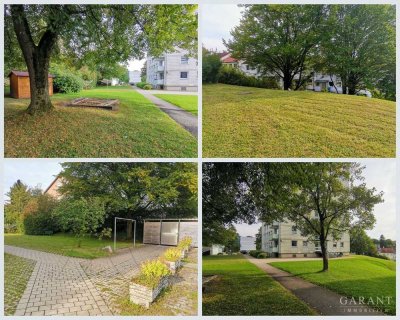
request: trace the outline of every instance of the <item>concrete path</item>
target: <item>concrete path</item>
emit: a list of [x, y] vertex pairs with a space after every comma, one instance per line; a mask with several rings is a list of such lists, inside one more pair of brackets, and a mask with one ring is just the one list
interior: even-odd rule
[[172, 287], [180, 294], [168, 294], [163, 301], [163, 305], [168, 306], [175, 316], [192, 316], [197, 315], [197, 308], [198, 300], [191, 298], [192, 294], [198, 291], [198, 271], [197, 256], [198, 248], [192, 248], [187, 259], [192, 262], [185, 262], [183, 266], [171, 280]]
[[119, 312], [114, 306], [114, 298], [127, 295], [130, 279], [137, 273], [142, 262], [160, 255], [167, 247], [159, 246], [143, 246], [133, 249], [127, 249], [116, 255], [105, 258], [91, 260], [67, 257], [55, 254], [5, 245], [5, 253], [11, 254], [36, 261], [35, 267], [19, 302], [14, 315], [18, 316], [27, 315], [31, 316], [56, 315], [111, 315]]
[[168, 115], [179, 124], [197, 138], [198, 136], [198, 118], [192, 114], [172, 104], [154, 96], [153, 91], [138, 89], [140, 88], [133, 88], [138, 92], [144, 96], [153, 103], [164, 112]]
[[384, 315], [384, 313], [379, 312], [364, 305], [354, 304], [346, 306], [340, 303], [342, 296], [329, 290], [296, 277], [291, 274], [276, 268], [270, 265], [263, 259], [257, 259], [250, 256], [245, 256], [248, 260], [267, 273], [287, 289], [314, 309], [321, 315], [352, 316], [356, 315], [360, 316], [377, 315]]

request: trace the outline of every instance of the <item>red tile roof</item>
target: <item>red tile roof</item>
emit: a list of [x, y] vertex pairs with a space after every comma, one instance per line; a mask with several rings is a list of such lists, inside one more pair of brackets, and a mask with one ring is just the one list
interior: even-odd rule
[[381, 253], [395, 253], [395, 252], [394, 248], [381, 248]]
[[238, 60], [234, 58], [229, 56], [229, 57], [226, 58], [221, 61], [224, 63], [233, 63], [238, 61]]
[[[8, 76], [12, 76], [10, 75], [13, 74], [20, 77], [29, 77], [29, 73], [25, 71], [18, 71], [12, 70], [9, 74]], [[54, 76], [55, 75], [48, 74], [48, 78], [49, 77], [53, 78]]]

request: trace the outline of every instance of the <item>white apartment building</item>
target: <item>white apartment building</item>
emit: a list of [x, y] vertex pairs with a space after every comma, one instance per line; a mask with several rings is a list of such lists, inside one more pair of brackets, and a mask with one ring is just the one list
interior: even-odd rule
[[[339, 76], [333, 75], [324, 74], [319, 72], [314, 71], [311, 78], [306, 85], [306, 89], [309, 90], [319, 92], [324, 91], [328, 91], [334, 93], [342, 93], [342, 82]], [[239, 69], [247, 75], [252, 76], [258, 78], [262, 76], [259, 70], [252, 68], [246, 64], [242, 61], [232, 57], [230, 53], [222, 52], [220, 55], [221, 62], [225, 65], [235, 68]], [[278, 83], [282, 89], [283, 87], [283, 80], [279, 79]], [[295, 81], [299, 79], [299, 75], [295, 75], [294, 80]]]
[[147, 56], [147, 77], [146, 81], [152, 85], [156, 89], [160, 89], [176, 91], [198, 91], [198, 66], [197, 59], [188, 56], [188, 51], [178, 49], [176, 52], [169, 53], [165, 53], [159, 57]]
[[240, 239], [240, 251], [247, 251], [256, 250], [256, 238], [251, 236], [241, 236]]
[[[302, 236], [294, 223], [289, 221], [283, 222], [274, 222], [271, 224], [262, 223], [262, 251], [268, 252], [273, 257], [289, 258], [312, 257], [317, 257], [321, 256], [321, 249], [319, 240], [312, 241], [307, 237]], [[328, 237], [327, 246], [328, 254], [331, 256], [348, 255], [350, 252], [350, 236], [348, 232], [344, 232], [339, 240]]]

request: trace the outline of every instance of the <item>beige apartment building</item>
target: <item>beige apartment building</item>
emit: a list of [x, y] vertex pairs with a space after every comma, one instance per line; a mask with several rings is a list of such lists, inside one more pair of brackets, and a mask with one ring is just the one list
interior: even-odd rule
[[[314, 241], [301, 235], [300, 230], [298, 230], [293, 222], [285, 221], [287, 222], [274, 222], [271, 224], [262, 223], [262, 250], [269, 253], [272, 257], [291, 258], [316, 257], [321, 256], [321, 249], [319, 240]], [[328, 238], [327, 246], [329, 255], [332, 256], [348, 255], [350, 252], [350, 237], [348, 232], [342, 234], [341, 238], [337, 240], [332, 239], [332, 237]]]

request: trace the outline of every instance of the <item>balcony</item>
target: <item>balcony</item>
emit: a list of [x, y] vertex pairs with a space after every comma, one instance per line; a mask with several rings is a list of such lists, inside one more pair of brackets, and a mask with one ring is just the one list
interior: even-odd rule
[[156, 71], [159, 72], [163, 72], [165, 68], [164, 67], [164, 63], [163, 65], [159, 65], [159, 63], [156, 67]]
[[164, 80], [162, 79], [155, 79], [154, 82], [154, 84], [159, 85], [163, 85], [164, 84]]
[[277, 253], [279, 248], [277, 247], [273, 247], [272, 249], [272, 253], [273, 251], [275, 253], [276, 251]]
[[314, 250], [316, 252], [321, 252], [321, 247], [320, 246], [316, 246]]
[[272, 239], [278, 239], [279, 237], [279, 233], [272, 233]]

